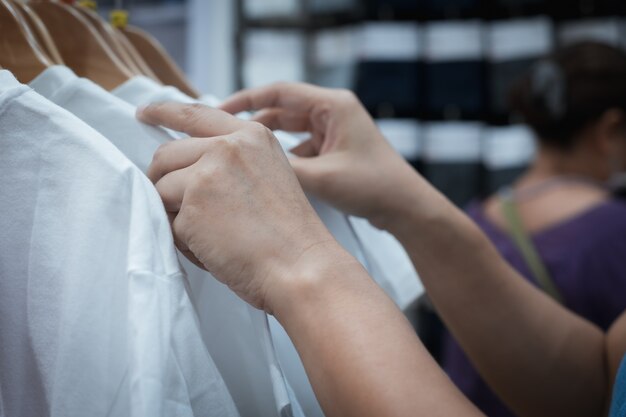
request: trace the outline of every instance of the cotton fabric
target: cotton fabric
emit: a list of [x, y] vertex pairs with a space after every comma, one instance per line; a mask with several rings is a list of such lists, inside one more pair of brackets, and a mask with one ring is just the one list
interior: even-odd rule
[[[267, 416], [281, 415], [281, 411], [289, 407], [289, 400], [280, 369], [276, 369], [276, 363], [271, 346], [267, 346], [267, 336], [263, 340], [263, 332], [257, 329], [267, 327], [263, 313], [251, 308], [205, 271], [200, 269], [180, 255], [181, 261], [189, 279], [190, 293], [199, 317], [202, 338], [217, 365], [242, 416], [262, 415]], [[79, 78], [65, 67], [53, 67], [40, 75], [31, 85], [47, 94], [49, 99], [70, 111], [96, 129], [122, 151], [135, 165], [146, 171], [154, 153], [159, 145], [174, 139], [163, 130], [143, 124], [136, 119], [134, 106], [114, 96], [88, 80]], [[172, 87], [164, 91], [174, 91]]]
[[177, 259], [166, 215], [159, 197], [151, 183], [136, 167], [102, 136], [75, 117], [18, 82], [8, 71], [0, 71], [0, 196], [0, 229], [0, 277], [0, 402], [3, 415], [12, 416], [203, 416], [237, 417], [238, 413], [222, 379], [202, 341], [196, 317], [185, 287], [185, 278]]

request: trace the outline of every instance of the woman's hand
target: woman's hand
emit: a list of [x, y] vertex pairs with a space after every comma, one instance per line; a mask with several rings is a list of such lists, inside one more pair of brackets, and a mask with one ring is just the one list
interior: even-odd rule
[[161, 103], [151, 105], [139, 111], [137, 116], [144, 122], [163, 126], [188, 133], [193, 138], [174, 141], [160, 147], [154, 156], [148, 175], [155, 184], [169, 214], [177, 246], [194, 262], [212, 273], [246, 301], [271, 313], [281, 296], [287, 294], [294, 277], [301, 277], [306, 271], [328, 259], [351, 261], [350, 257], [341, 250], [309, 204], [282, 150], [270, 130], [258, 123], [242, 121], [224, 112], [199, 105], [186, 105], [174, 103]]
[[311, 133], [311, 138], [291, 151], [299, 157], [290, 161], [304, 189], [309, 191], [346, 212], [367, 218], [374, 224], [382, 228], [387, 228], [391, 219], [396, 218], [413, 203], [409, 199], [417, 176], [410, 166], [391, 148], [354, 94], [346, 90], [327, 89], [305, 84], [279, 83], [264, 88], [245, 90], [235, 94], [223, 103], [221, 108], [231, 114], [247, 110], [259, 110], [252, 119], [273, 130], [278, 129], [289, 131], [306, 131]]

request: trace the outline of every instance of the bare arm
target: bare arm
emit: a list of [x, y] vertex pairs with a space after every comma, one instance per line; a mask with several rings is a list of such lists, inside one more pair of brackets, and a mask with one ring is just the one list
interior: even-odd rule
[[297, 347], [317, 396], [327, 416], [379, 417], [384, 416], [476, 416], [481, 414], [454, 387], [425, 350], [402, 314], [375, 284], [355, 259], [344, 251], [325, 228], [309, 204], [287, 160], [271, 132], [257, 124], [238, 120], [228, 114], [204, 107], [167, 103], [150, 106], [139, 114], [143, 121], [183, 131], [198, 137], [173, 142], [159, 148], [149, 172], [171, 216], [174, 235], [180, 249], [194, 262], [210, 271], [246, 301], [275, 315], [285, 328]]
[[[356, 98], [349, 93], [296, 84], [279, 84], [274, 86], [237, 93], [223, 105], [227, 111], [260, 110], [255, 119], [274, 129], [312, 131], [312, 139], [292, 151], [301, 157], [291, 163], [303, 187], [347, 212], [368, 218], [372, 223], [393, 233], [403, 244], [411, 256], [430, 295], [446, 323], [489, 384], [515, 411], [524, 416], [601, 416], [608, 400], [616, 363], [625, 351], [615, 347], [624, 345], [626, 331], [615, 337], [621, 341], [609, 344], [605, 335], [596, 327], [560, 306], [518, 276], [502, 259], [487, 239], [470, 220], [421, 178], [390, 148]], [[607, 370], [607, 356], [611, 366]]]
[[[567, 310], [523, 279], [502, 259], [488, 240], [467, 217], [450, 204], [435, 203], [443, 198], [419, 179], [415, 179], [414, 191], [416, 202], [402, 214], [403, 224], [388, 223], [388, 227], [403, 243], [419, 271], [425, 286], [438, 311], [481, 374], [500, 397], [521, 416], [603, 416], [611, 384], [607, 375], [605, 335], [599, 328]], [[448, 261], [442, 261], [442, 252]]]
[[413, 329], [394, 304], [367, 275], [360, 265], [333, 261], [327, 264], [324, 256], [315, 256], [309, 270], [303, 273], [310, 276], [300, 280], [291, 294], [297, 293], [276, 312], [277, 319], [283, 324], [298, 350], [318, 398], [327, 416], [477, 416], [481, 414], [460, 393], [443, 373], [417, 338]]

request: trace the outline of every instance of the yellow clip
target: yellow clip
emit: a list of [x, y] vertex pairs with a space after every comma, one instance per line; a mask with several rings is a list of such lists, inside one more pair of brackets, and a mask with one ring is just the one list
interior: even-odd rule
[[78, 3], [78, 5], [94, 11], [98, 10], [97, 9], [97, 1], [91, 0], [79, 0]]
[[129, 15], [127, 11], [119, 9], [113, 9], [110, 14], [110, 21], [111, 25], [117, 28], [123, 28], [127, 27]]

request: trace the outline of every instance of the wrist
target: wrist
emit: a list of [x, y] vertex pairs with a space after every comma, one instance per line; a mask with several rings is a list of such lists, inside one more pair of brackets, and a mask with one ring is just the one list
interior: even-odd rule
[[268, 303], [267, 308], [286, 329], [290, 324], [301, 325], [306, 318], [320, 308], [326, 308], [333, 304], [332, 299], [355, 284], [359, 283], [367, 274], [357, 260], [345, 251], [336, 241], [332, 240], [312, 247], [298, 261], [294, 266], [283, 271], [274, 283], [274, 287], [267, 299]]
[[[491, 257], [491, 243], [478, 228], [465, 214], [425, 180], [419, 177], [421, 184], [415, 183], [410, 197], [406, 206], [393, 212], [393, 219], [387, 220], [385, 230], [392, 234], [412, 256], [414, 262], [418, 262], [415, 257], [420, 258], [426, 255], [448, 250], [455, 247], [471, 248], [474, 254], [483, 253], [485, 248]], [[427, 274], [422, 274], [422, 280], [428, 280]]]
[[401, 171], [396, 174], [393, 183], [393, 192], [386, 191], [382, 194], [385, 198], [381, 200], [377, 209], [372, 218], [367, 219], [377, 227], [395, 235], [396, 233], [404, 231], [408, 224], [409, 219], [415, 221], [433, 211], [431, 199], [432, 197], [429, 184], [407, 164]]

